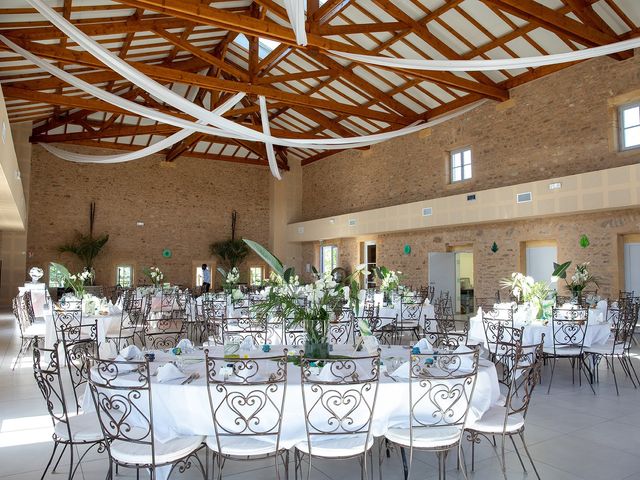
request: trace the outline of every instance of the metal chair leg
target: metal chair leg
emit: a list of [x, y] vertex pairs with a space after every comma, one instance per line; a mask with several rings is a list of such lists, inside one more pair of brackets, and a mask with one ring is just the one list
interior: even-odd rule
[[538, 480], [542, 480], [539, 473], [535, 465], [531, 456], [524, 438], [524, 433], [522, 430], [519, 434], [525, 450], [525, 452], [533, 468], [535, 473]]
[[54, 446], [51, 455], [45, 468], [42, 475], [41, 480], [45, 480], [44, 479], [49, 468], [52, 462], [56, 452], [58, 446], [58, 442], [54, 442]]

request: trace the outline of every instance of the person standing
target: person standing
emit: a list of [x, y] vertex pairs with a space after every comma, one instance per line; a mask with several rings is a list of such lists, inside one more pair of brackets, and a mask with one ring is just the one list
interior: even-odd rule
[[207, 264], [202, 264], [202, 273], [203, 277], [202, 292], [205, 293], [209, 292], [211, 285], [211, 274], [209, 269], [208, 268]]

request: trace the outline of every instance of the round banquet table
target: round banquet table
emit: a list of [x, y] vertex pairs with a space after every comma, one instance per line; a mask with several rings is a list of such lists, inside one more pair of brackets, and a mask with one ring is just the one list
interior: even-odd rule
[[[156, 351], [156, 361], [150, 364], [154, 430], [155, 439], [161, 443], [183, 436], [200, 435], [207, 436], [215, 434], [209, 401], [203, 351], [198, 349], [192, 353], [184, 355], [182, 360], [185, 376], [195, 372], [201, 376], [190, 383], [181, 384], [184, 378], [162, 383], [152, 374], [163, 364], [176, 359], [172, 354]], [[409, 380], [405, 378], [391, 378], [383, 374], [385, 361], [390, 362], [390, 358], [408, 360], [410, 351], [402, 346], [384, 346], [381, 352], [382, 365], [371, 433], [376, 437], [384, 435], [391, 426], [406, 425], [409, 411]], [[281, 447], [288, 449], [306, 439], [305, 420], [303, 409], [300, 368], [288, 362], [287, 384], [280, 442]], [[468, 423], [478, 419], [491, 407], [500, 399], [500, 390], [495, 365], [481, 358], [469, 414]], [[84, 397], [83, 411], [88, 412], [95, 411], [90, 392], [87, 390]], [[121, 385], [136, 384], [137, 375], [133, 373], [120, 376]], [[260, 351], [251, 352], [251, 357], [272, 356], [282, 352], [281, 347], [274, 346], [269, 354], [265, 354]], [[350, 347], [335, 346], [333, 353], [340, 355], [354, 353]], [[223, 356], [223, 348], [218, 346], [209, 351], [211, 356]], [[166, 478], [164, 470], [158, 473], [158, 479]], [[148, 404], [145, 399], [141, 409], [148, 411]], [[298, 347], [289, 347], [295, 351]]]

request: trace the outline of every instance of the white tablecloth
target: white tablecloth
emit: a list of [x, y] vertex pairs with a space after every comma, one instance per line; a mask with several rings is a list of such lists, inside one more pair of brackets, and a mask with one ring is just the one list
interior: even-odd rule
[[[152, 377], [152, 396], [154, 423], [154, 431], [157, 441], [164, 442], [182, 436], [215, 434], [208, 396], [204, 361], [193, 363], [194, 357], [204, 358], [201, 351], [187, 356], [184, 369], [186, 374], [198, 372], [201, 377], [189, 384], [181, 385], [179, 381], [158, 384], [156, 377]], [[408, 417], [409, 379], [401, 379], [393, 380], [381, 373], [378, 394], [376, 402], [372, 432], [375, 437], [384, 435], [389, 427], [399, 424], [405, 424]], [[306, 438], [299, 367], [288, 363], [288, 383], [282, 422], [281, 447], [289, 449]], [[497, 403], [500, 396], [500, 390], [495, 366], [486, 360], [481, 361], [468, 421], [478, 420], [492, 405]], [[382, 347], [381, 357], [383, 362], [390, 357], [409, 358], [409, 350], [402, 347]], [[168, 354], [158, 352], [151, 368], [153, 373], [161, 363], [176, 358]], [[95, 411], [88, 389], [85, 395], [83, 408], [85, 412]], [[222, 347], [217, 347], [211, 354], [222, 355]], [[134, 384], [136, 375], [125, 376]], [[347, 347], [343, 347], [337, 354], [348, 353]], [[273, 355], [277, 350], [276, 346], [268, 355]]]
[[[611, 325], [604, 320], [605, 318], [599, 310], [591, 309], [589, 311], [588, 323], [584, 343], [584, 347], [606, 343], [611, 333]], [[526, 324], [514, 317], [514, 327], [518, 328], [524, 327], [523, 339], [522, 340], [523, 345], [531, 345], [540, 342], [543, 332], [545, 335], [545, 347], [553, 347], [553, 333], [551, 320], [545, 325], [540, 321], [534, 320]], [[480, 314], [470, 318], [470, 323], [468, 335], [469, 339], [481, 342], [486, 345], [486, 338], [482, 321], [482, 315]]]

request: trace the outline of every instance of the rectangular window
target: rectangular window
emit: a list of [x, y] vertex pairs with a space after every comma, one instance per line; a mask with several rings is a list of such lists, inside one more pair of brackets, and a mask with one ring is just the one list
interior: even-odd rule
[[620, 118], [619, 122], [620, 126], [620, 150], [626, 150], [640, 147], [640, 103], [634, 103], [636, 104], [627, 105], [620, 107]]
[[133, 267], [130, 265], [118, 265], [116, 272], [116, 285], [120, 285], [122, 287], [131, 287], [133, 283]]
[[471, 148], [465, 148], [457, 150], [451, 152], [450, 161], [451, 159], [451, 183], [457, 182], [470, 179], [472, 176], [472, 164]]
[[51, 264], [49, 264], [49, 287], [54, 288], [60, 288], [64, 287], [64, 284], [62, 272], [58, 268]]
[[204, 277], [203, 274], [203, 270], [201, 266], [197, 266], [199, 267], [196, 267], [196, 275], [195, 286], [202, 286]]
[[321, 246], [321, 255], [320, 264], [322, 273], [326, 272], [330, 272], [338, 266], [338, 250], [336, 246]]
[[263, 267], [250, 267], [250, 284], [253, 285], [261, 285], [263, 280]]

